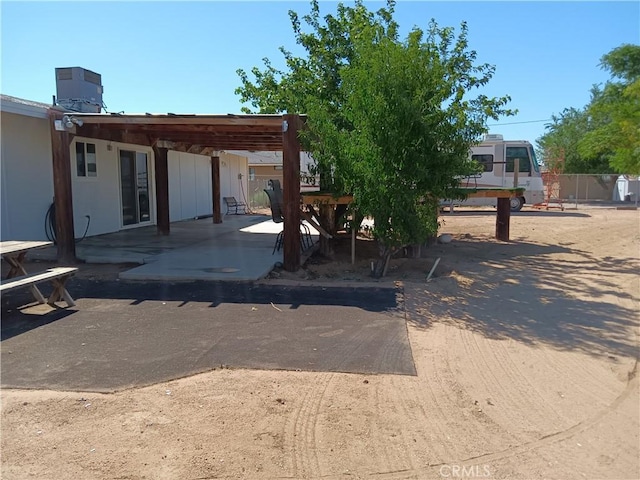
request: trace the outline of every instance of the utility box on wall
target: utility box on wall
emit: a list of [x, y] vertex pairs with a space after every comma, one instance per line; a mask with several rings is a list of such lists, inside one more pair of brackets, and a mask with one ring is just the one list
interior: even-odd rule
[[67, 68], [56, 68], [56, 95], [57, 99], [55, 103], [69, 110], [84, 113], [100, 113], [103, 104], [102, 100], [103, 88], [101, 82], [101, 75], [86, 69], [79, 67], [69, 67]]

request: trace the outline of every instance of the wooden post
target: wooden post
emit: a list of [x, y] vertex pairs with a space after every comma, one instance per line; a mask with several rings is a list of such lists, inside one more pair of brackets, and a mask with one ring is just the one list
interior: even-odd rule
[[[56, 228], [57, 257], [58, 261], [66, 263], [77, 263], [75, 248], [72, 193], [70, 144], [72, 137], [61, 121], [64, 113], [49, 110], [49, 114], [52, 152], [52, 165], [54, 189], [55, 220]], [[59, 121], [58, 125], [61, 130], [56, 128], [56, 121]]]
[[158, 235], [169, 235], [170, 231], [169, 204], [168, 160], [168, 148], [155, 146], [153, 148], [154, 153], [155, 169], [156, 197], [157, 227], [157, 231]]
[[218, 224], [222, 223], [221, 204], [220, 206], [221, 199], [220, 176], [220, 158], [218, 152], [216, 152], [211, 158], [212, 191], [213, 215], [213, 223]]
[[283, 202], [284, 224], [283, 259], [284, 269], [288, 271], [297, 271], [300, 267], [301, 262], [300, 225], [300, 146], [298, 138], [298, 130], [301, 122], [298, 115], [287, 114], [283, 116]]
[[498, 198], [497, 201], [496, 232], [496, 239], [503, 241], [509, 241], [510, 215], [510, 198]]

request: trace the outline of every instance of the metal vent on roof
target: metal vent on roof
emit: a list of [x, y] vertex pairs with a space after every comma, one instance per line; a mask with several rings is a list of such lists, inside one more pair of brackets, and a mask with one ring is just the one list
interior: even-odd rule
[[86, 81], [97, 85], [101, 85], [101, 76], [98, 74], [88, 70], [84, 70], [84, 80]]
[[70, 68], [57, 68], [56, 71], [56, 79], [59, 80], [71, 80], [72, 78], [72, 69]]

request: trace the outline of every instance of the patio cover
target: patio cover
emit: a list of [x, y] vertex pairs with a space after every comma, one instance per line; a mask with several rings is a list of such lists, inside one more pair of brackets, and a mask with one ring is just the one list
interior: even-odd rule
[[158, 234], [168, 235], [170, 231], [169, 220], [168, 175], [167, 152], [173, 150], [212, 156], [212, 173], [214, 222], [221, 223], [220, 204], [219, 150], [283, 151], [284, 230], [284, 268], [293, 272], [300, 267], [300, 240], [296, 230], [300, 222], [299, 197], [300, 147], [297, 132], [303, 125], [305, 117], [296, 114], [274, 115], [242, 115], [148, 114], [101, 114], [66, 112], [54, 106], [49, 111], [51, 129], [58, 254], [58, 260], [66, 262], [76, 262], [75, 250], [71, 180], [70, 143], [75, 135], [90, 138], [149, 146], [153, 148], [155, 165], [157, 226]]

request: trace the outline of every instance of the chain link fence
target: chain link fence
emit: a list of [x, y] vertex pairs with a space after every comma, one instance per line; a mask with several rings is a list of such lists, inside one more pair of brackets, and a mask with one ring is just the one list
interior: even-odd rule
[[269, 200], [267, 195], [263, 190], [271, 188], [268, 184], [269, 180], [273, 178], [272, 176], [257, 176], [257, 175], [249, 179], [248, 184], [247, 201], [249, 206], [252, 210], [269, 208]]
[[569, 203], [592, 202], [632, 202], [637, 205], [640, 194], [640, 177], [628, 175], [608, 174], [561, 174], [554, 178], [548, 177], [547, 181], [557, 182], [553, 190], [563, 202]]
[[[554, 182], [553, 196], [559, 195], [559, 200], [565, 203], [596, 202], [631, 202], [636, 204], [640, 198], [640, 177], [628, 175], [606, 174], [599, 175], [585, 174], [560, 174], [555, 178], [549, 177], [545, 178], [545, 182]], [[272, 176], [255, 176], [248, 181], [247, 201], [251, 209], [269, 209], [269, 201], [264, 189], [270, 189], [268, 183]]]

